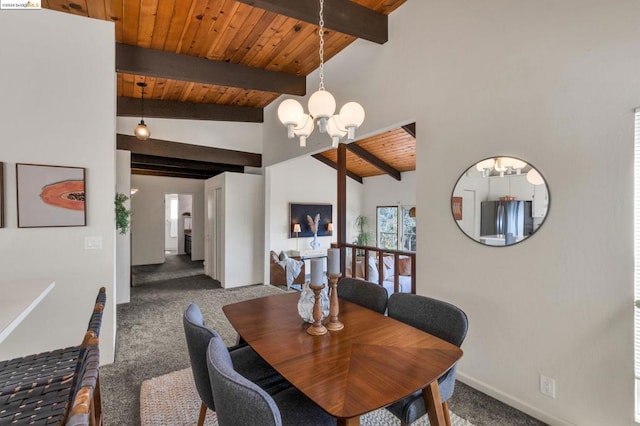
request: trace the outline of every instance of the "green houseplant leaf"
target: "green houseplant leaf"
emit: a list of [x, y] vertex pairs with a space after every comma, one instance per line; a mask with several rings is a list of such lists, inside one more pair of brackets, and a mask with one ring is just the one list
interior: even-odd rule
[[131, 211], [127, 209], [124, 204], [130, 197], [120, 193], [116, 193], [115, 198], [115, 212], [116, 228], [120, 234], [126, 234], [129, 229], [130, 225], [130, 221]]

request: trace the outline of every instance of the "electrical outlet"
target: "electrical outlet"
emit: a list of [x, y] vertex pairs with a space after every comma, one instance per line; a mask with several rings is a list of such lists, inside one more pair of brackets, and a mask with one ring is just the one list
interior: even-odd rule
[[556, 397], [556, 393], [555, 380], [541, 374], [540, 377], [540, 392], [544, 395], [554, 398]]

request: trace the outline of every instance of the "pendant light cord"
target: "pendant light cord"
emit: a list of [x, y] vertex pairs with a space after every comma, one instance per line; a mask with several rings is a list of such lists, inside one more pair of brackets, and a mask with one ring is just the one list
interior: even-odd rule
[[320, 0], [319, 21], [319, 32], [318, 32], [320, 40], [319, 45], [319, 54], [320, 60], [319, 73], [320, 81], [319, 86], [319, 90], [325, 90], [324, 83], [324, 23], [323, 14], [324, 0]]
[[143, 114], [144, 108], [144, 86], [141, 86], [142, 91], [141, 96], [141, 122], [144, 122], [144, 118]]

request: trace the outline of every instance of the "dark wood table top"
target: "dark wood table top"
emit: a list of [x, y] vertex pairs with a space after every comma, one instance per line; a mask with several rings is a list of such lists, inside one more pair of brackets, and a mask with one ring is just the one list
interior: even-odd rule
[[458, 361], [463, 354], [460, 348], [429, 334], [393, 319], [344, 300], [340, 300], [340, 319], [344, 324], [344, 329], [319, 336], [312, 336], [306, 333], [307, 324], [298, 316], [297, 305], [300, 293], [289, 293], [281, 295], [269, 296], [224, 306], [223, 311], [235, 329], [257, 352], [285, 378], [331, 415], [341, 419], [353, 418], [388, 405], [420, 389], [427, 387]]

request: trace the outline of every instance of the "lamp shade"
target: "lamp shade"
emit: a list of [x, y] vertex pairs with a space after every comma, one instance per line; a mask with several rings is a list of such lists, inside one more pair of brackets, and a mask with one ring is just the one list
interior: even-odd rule
[[293, 232], [295, 233], [299, 233], [301, 232], [301, 228], [300, 224], [294, 224], [293, 228]]
[[478, 171], [482, 171], [486, 169], [490, 169], [494, 167], [496, 161], [492, 158], [490, 158], [485, 160], [481, 161], [476, 164], [476, 168]]
[[528, 182], [534, 185], [541, 185], [545, 183], [544, 179], [540, 173], [535, 169], [532, 168], [528, 173], [527, 172], [526, 178]]
[[327, 224], [327, 231], [331, 231], [329, 232], [333, 231], [333, 222], [332, 224], [331, 222]]
[[300, 138], [300, 146], [305, 148], [306, 144], [306, 140], [309, 135], [313, 132], [314, 128], [314, 120], [307, 114], [303, 114], [302, 119], [299, 125], [294, 128], [294, 134]]
[[336, 103], [334, 97], [328, 91], [324, 90], [319, 90], [314, 93], [310, 96], [308, 103], [309, 112], [311, 116], [315, 119], [329, 118], [334, 114], [336, 107]]
[[151, 135], [150, 130], [146, 124], [145, 125], [144, 120], [140, 120], [142, 121], [138, 124], [134, 130], [134, 135], [140, 140], [145, 140], [149, 139]]
[[293, 99], [286, 99], [279, 105], [278, 110], [278, 117], [282, 124], [286, 126], [291, 125], [297, 126], [301, 121], [304, 114], [303, 108], [299, 102]]
[[337, 121], [337, 116], [333, 116], [327, 120], [327, 133], [332, 139], [332, 146], [336, 148], [340, 139], [347, 134], [347, 131], [340, 127]]
[[354, 131], [363, 123], [365, 116], [365, 112], [363, 108], [359, 103], [355, 102], [347, 102], [341, 109], [339, 114], [340, 120], [348, 131], [349, 134], [348, 139], [352, 140], [355, 135]]

